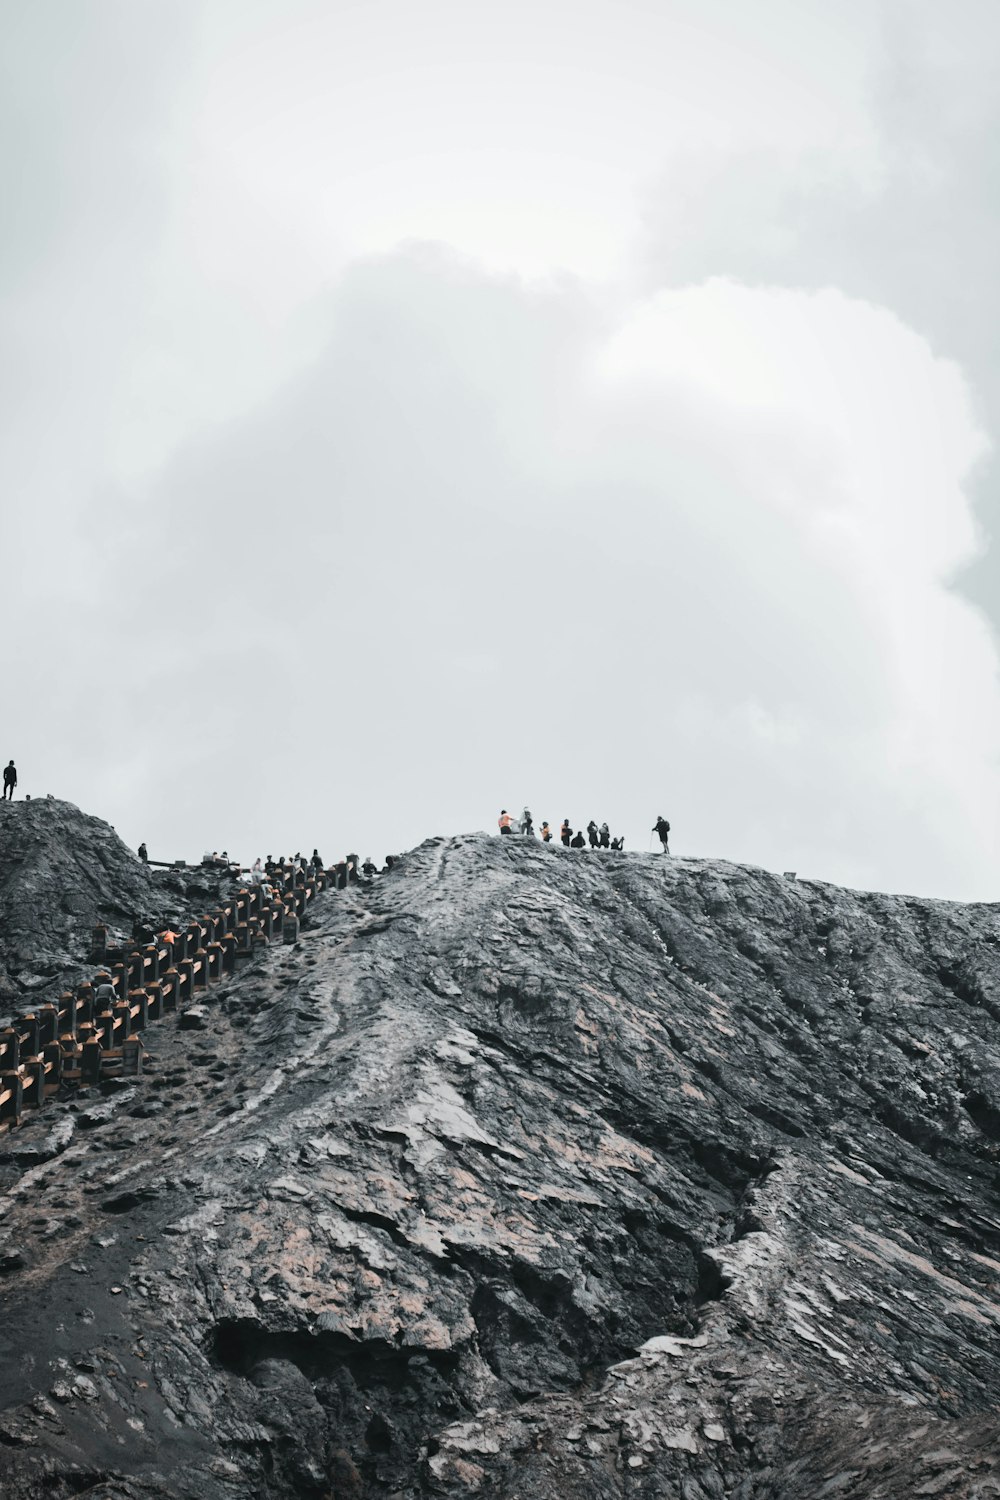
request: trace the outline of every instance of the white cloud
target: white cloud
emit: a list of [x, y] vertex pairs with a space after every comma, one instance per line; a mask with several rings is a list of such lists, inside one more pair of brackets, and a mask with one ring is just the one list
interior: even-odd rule
[[[269, 406], [192, 450], [144, 498], [146, 513], [172, 516], [157, 564], [171, 619], [135, 620], [129, 672], [153, 662], [166, 701], [180, 701], [191, 670], [185, 639], [205, 672], [223, 674], [226, 713], [213, 716], [211, 755], [190, 746], [191, 811], [146, 819], [145, 836], [204, 829], [221, 795], [235, 804], [252, 846], [279, 843], [279, 822], [310, 831], [317, 793], [332, 778], [338, 806], [349, 805], [347, 842], [393, 846], [483, 817], [485, 805], [531, 800], [540, 816], [607, 817], [637, 843], [661, 801], [678, 828], [678, 848], [791, 867], [852, 883], [985, 895], [993, 878], [1000, 707], [995, 646], [982, 619], [947, 586], [975, 539], [962, 486], [983, 448], [958, 371], [887, 312], [830, 292], [810, 294], [716, 282], [659, 294], [613, 319], [577, 287], [524, 284], [427, 248], [355, 266], [323, 315], [334, 331], [322, 359]], [[254, 792], [273, 755], [296, 768], [276, 784], [277, 807]], [[185, 539], [196, 533], [219, 564], [206, 575], [191, 565]], [[133, 805], [149, 807], [161, 768], [154, 759]], [[140, 561], [127, 551], [118, 565], [127, 575]], [[98, 750], [115, 761], [113, 737]]]

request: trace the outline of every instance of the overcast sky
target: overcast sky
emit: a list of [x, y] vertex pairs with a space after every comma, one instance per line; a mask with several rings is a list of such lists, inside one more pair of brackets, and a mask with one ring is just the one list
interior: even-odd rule
[[379, 858], [431, 835], [493, 826], [501, 806], [580, 826], [594, 816], [643, 850], [658, 812], [672, 820], [676, 853], [732, 858], [857, 886], [996, 900], [1000, 879], [1000, 215], [1000, 6], [989, 0], [505, 0], [92, 0], [0, 1], [0, 276], [5, 654], [1, 759], [16, 758], [23, 792], [68, 797], [159, 857], [353, 850]]

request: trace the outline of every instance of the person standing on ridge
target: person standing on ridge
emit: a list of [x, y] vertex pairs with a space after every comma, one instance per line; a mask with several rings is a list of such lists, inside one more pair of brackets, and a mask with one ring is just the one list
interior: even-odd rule
[[552, 831], [547, 821], [543, 821], [541, 829], [541, 838], [544, 843], [550, 842], [553, 836]]
[[511, 835], [512, 827], [512, 819], [510, 814], [504, 808], [501, 812], [498, 822], [499, 829], [501, 835]]
[[4, 770], [3, 777], [3, 799], [8, 799], [13, 800], [14, 789], [17, 784], [17, 773], [13, 758], [8, 763]]
[[533, 817], [526, 805], [523, 810], [521, 821], [521, 834], [528, 836], [533, 836]]
[[137, 851], [139, 859], [144, 863], [148, 863], [148, 854], [147, 847], [144, 841], [139, 846]]
[[610, 833], [608, 824], [605, 822], [600, 826], [599, 837], [600, 847], [604, 849], [610, 848]]
[[570, 847], [571, 839], [573, 831], [569, 823], [568, 819], [564, 818], [560, 831], [560, 837], [562, 844], [566, 847]]
[[599, 847], [599, 836], [598, 827], [595, 820], [590, 820], [587, 826], [587, 835], [591, 849]]
[[661, 815], [659, 815], [654, 825], [652, 831], [656, 833], [661, 841], [662, 851], [666, 856], [670, 854], [668, 839], [670, 831], [670, 823]]

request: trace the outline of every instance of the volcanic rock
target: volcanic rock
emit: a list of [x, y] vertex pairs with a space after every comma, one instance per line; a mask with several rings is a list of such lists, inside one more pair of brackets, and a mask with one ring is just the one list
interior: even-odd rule
[[50, 998], [66, 986], [89, 976], [88, 957], [95, 925], [106, 924], [112, 944], [131, 937], [134, 920], [160, 930], [181, 914], [197, 915], [234, 888], [235, 880], [226, 872], [196, 866], [187, 870], [152, 869], [140, 860], [107, 824], [63, 800], [46, 798], [0, 802], [0, 1015]]
[[[1000, 932], [997, 907], [861, 894], [718, 862], [546, 848], [531, 840], [472, 837], [428, 841], [377, 882], [319, 896], [295, 945], [278, 945], [205, 996], [212, 1030], [183, 1030], [175, 1017], [151, 1025], [145, 1039], [157, 1068], [96, 1115], [85, 1097], [26, 1117], [0, 1165], [4, 1315], [0, 1335], [0, 1488], [6, 1500], [43, 1496], [270, 1497], [539, 1500], [735, 1500], [1000, 1495], [1000, 1213]], [[58, 1154], [23, 1152], [84, 1114]]]

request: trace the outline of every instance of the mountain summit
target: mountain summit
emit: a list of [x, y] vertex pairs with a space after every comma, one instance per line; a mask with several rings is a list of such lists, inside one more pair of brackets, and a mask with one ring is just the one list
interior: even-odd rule
[[3, 1319], [0, 1325], [0, 1488], [6, 1500], [61, 1496], [425, 1500], [666, 1500], [855, 1500], [871, 1496], [1000, 1496], [1000, 1213], [1000, 959], [997, 908], [859, 894], [724, 863], [562, 849], [480, 835], [427, 841], [376, 881], [318, 895], [296, 942], [271, 948], [209, 991], [192, 1030], [182, 1014], [148, 1026], [146, 1074], [49, 1102], [1, 1137]]

